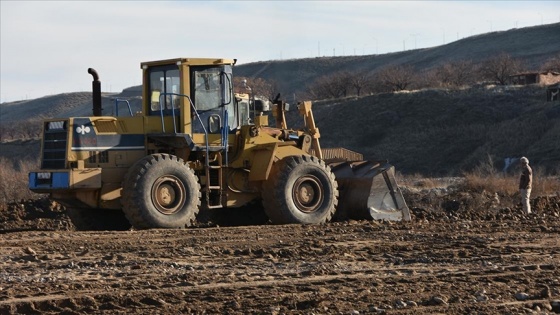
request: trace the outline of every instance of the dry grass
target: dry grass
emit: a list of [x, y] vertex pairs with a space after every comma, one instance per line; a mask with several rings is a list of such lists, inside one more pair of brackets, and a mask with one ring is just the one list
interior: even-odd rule
[[[497, 193], [501, 195], [513, 196], [519, 192], [519, 175], [507, 175], [496, 172], [487, 173], [476, 171], [464, 175], [465, 179], [464, 184], [464, 189], [480, 192], [485, 191], [491, 193]], [[556, 176], [547, 176], [538, 171], [533, 174], [533, 187], [531, 193], [531, 197], [542, 196], [560, 196], [560, 177]]]
[[8, 203], [22, 200], [39, 198], [37, 197], [41, 196], [32, 192], [28, 189], [28, 174], [30, 171], [38, 169], [38, 162], [31, 162], [27, 160], [15, 162], [12, 160], [0, 156], [0, 205], [4, 205]]
[[421, 174], [407, 175], [397, 172], [395, 176], [399, 186], [405, 186], [409, 188], [413, 188], [421, 190], [426, 190], [443, 188], [456, 187], [460, 186], [464, 181], [464, 179], [460, 177], [425, 177]]
[[[517, 197], [519, 193], [518, 185], [521, 170], [515, 167], [508, 173], [500, 172], [495, 166], [492, 157], [487, 156], [487, 160], [469, 172], [464, 172], [461, 177], [442, 177], [436, 178], [430, 177], [426, 177], [420, 174], [409, 175], [405, 175], [399, 172], [396, 173], [396, 178], [399, 185], [420, 190], [445, 189], [452, 187], [461, 191], [490, 195], [498, 194], [500, 196]], [[554, 176], [548, 175], [539, 169], [534, 170], [531, 197], [542, 196], [560, 196], [560, 176]]]

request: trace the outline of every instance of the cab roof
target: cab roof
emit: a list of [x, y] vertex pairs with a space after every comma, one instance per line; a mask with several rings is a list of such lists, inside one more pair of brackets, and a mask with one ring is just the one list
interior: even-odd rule
[[141, 64], [141, 68], [154, 66], [174, 64], [178, 64], [196, 65], [194, 66], [203, 65], [221, 65], [230, 64], [232, 65], [236, 63], [236, 59], [212, 58], [186, 58], [178, 58], [162, 60], [142, 62]]

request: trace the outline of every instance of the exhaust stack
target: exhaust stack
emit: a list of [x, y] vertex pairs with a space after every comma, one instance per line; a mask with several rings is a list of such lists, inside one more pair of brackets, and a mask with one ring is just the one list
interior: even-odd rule
[[102, 109], [101, 90], [101, 83], [99, 80], [99, 76], [96, 70], [92, 68], [88, 68], [88, 73], [92, 75], [93, 76], [92, 87], [93, 116], [102, 116], [102, 112], [103, 108]]

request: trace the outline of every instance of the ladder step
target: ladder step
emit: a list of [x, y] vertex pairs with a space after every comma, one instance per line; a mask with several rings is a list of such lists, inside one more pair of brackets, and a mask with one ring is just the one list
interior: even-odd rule
[[206, 177], [206, 199], [207, 207], [211, 209], [218, 208], [222, 208], [223, 206], [224, 199], [222, 182], [223, 178], [223, 168], [222, 157], [219, 151], [214, 157], [213, 161], [211, 162], [207, 160], [206, 165], [206, 169], [205, 173]]

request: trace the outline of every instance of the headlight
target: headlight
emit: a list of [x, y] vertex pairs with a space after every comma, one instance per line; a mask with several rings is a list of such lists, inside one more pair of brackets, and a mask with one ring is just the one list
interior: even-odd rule
[[37, 179], [50, 179], [51, 177], [51, 173], [49, 172], [39, 172], [41, 173], [37, 173]]

